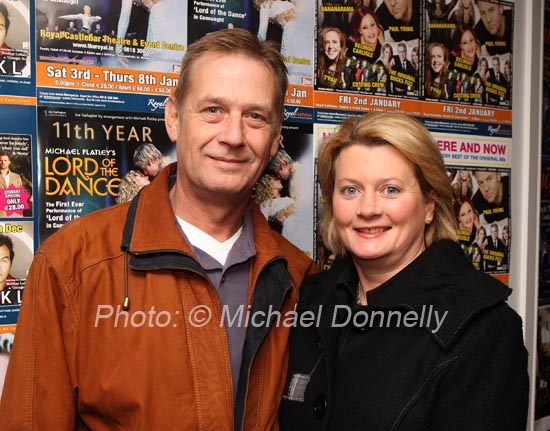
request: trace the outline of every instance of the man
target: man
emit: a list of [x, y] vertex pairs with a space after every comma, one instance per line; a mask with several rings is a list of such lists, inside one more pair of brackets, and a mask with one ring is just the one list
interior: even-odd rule
[[277, 412], [286, 373], [287, 362], [288, 314], [292, 315], [297, 299], [297, 288], [306, 274], [314, 270], [313, 263], [290, 243], [272, 230], [250, 197], [253, 186], [278, 147], [287, 82], [286, 69], [278, 48], [270, 42], [262, 42], [242, 28], [209, 33], [189, 47], [182, 63], [178, 86], [165, 105], [165, 124], [170, 139], [176, 142], [178, 162], [165, 168], [130, 204], [116, 205], [69, 223], [41, 245], [30, 270], [0, 410], [4, 429], [17, 429], [32, 423], [37, 430], [97, 429], [158, 430], [219, 430], [278, 429]]
[[0, 234], [0, 291], [11, 290], [15, 288], [19, 288], [19, 283], [10, 274], [13, 261], [15, 255], [14, 250], [13, 242], [11, 238], [4, 234]]
[[394, 57], [394, 64], [395, 62], [394, 70], [398, 73], [394, 76], [390, 75], [390, 79], [393, 83], [394, 94], [398, 94], [403, 95], [407, 94], [407, 91], [412, 91], [415, 87], [412, 85], [408, 85], [406, 82], [416, 84], [416, 72], [413, 65], [407, 58], [407, 45], [401, 41], [397, 46], [398, 55]]
[[507, 88], [507, 81], [504, 75], [501, 70], [501, 66], [500, 59], [497, 55], [492, 58], [492, 67], [489, 71], [489, 78], [488, 80], [491, 85], [488, 86], [487, 92], [488, 104], [498, 105], [499, 101], [504, 100]]
[[0, 188], [7, 188], [13, 185], [13, 186], [18, 188], [23, 187], [22, 182], [21, 176], [15, 173], [10, 170], [11, 164], [11, 158], [8, 152], [0, 152]]
[[475, 171], [474, 176], [477, 182], [479, 188], [472, 198], [472, 200], [477, 211], [484, 216], [485, 220], [489, 223], [502, 220], [510, 216], [509, 197], [509, 176], [501, 176], [500, 172], [494, 171]]
[[378, 18], [380, 24], [384, 30], [388, 30], [393, 40], [397, 42], [418, 39], [420, 35], [420, 15], [426, 11], [421, 11], [419, 0], [384, 0], [384, 2], [377, 8], [375, 12]]
[[501, 268], [505, 263], [506, 247], [503, 242], [499, 237], [499, 227], [497, 223], [492, 223], [490, 226], [490, 237], [488, 238], [487, 245], [483, 251], [486, 270], [490, 271], [494, 271]]
[[26, 57], [28, 53], [26, 52], [10, 48], [6, 41], [10, 25], [10, 18], [8, 8], [4, 3], [0, 2], [0, 76], [5, 75], [16, 76], [20, 75], [27, 76], [27, 72], [25, 68], [27, 61]]
[[481, 45], [485, 47], [489, 55], [498, 55], [512, 52], [512, 37], [513, 19], [511, 10], [505, 10], [497, 1], [483, 0], [476, 1], [480, 15], [480, 19], [474, 28], [477, 37]]
[[164, 167], [168, 166], [172, 161], [161, 153], [155, 145], [149, 143], [138, 145], [134, 152], [133, 159], [135, 165], [146, 175], [152, 178], [156, 177]]

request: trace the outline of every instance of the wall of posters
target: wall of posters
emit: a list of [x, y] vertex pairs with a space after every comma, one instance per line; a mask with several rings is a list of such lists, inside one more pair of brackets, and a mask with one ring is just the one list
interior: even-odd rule
[[[155, 177], [144, 168], [141, 157], [157, 150], [165, 163], [176, 160], [175, 145], [168, 139], [163, 120], [165, 100], [178, 84], [180, 63], [189, 45], [208, 32], [235, 27], [248, 29], [262, 39], [278, 42], [288, 70], [290, 84], [286, 95], [281, 159], [286, 169], [271, 164], [258, 184], [254, 195], [272, 226], [327, 268], [334, 257], [323, 245], [317, 226], [323, 212], [323, 199], [315, 182], [314, 155], [324, 136], [333, 132], [343, 118], [381, 111], [405, 113], [420, 119], [433, 134], [445, 160], [457, 202], [457, 223], [463, 221], [458, 233], [465, 252], [474, 266], [507, 282], [510, 268], [511, 220], [514, 214], [510, 207], [511, 151], [513, 144], [512, 121], [513, 32], [514, 2], [502, 0], [401, 0], [398, 7], [388, 0], [160, 0], [0, 0], [0, 18], [11, 22], [0, 45], [0, 232], [13, 238], [18, 273], [12, 277], [23, 281], [37, 246], [65, 224], [92, 211], [127, 200]], [[0, 357], [8, 352], [14, 337], [17, 306], [6, 303], [0, 314], [0, 333], [11, 334], [0, 339]], [[10, 181], [2, 183], [2, 177], [9, 171]]]

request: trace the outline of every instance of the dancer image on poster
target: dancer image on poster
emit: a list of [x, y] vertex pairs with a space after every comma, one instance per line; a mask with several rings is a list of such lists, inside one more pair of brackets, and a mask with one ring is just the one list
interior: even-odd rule
[[256, 185], [254, 196], [255, 200], [258, 204], [262, 213], [263, 213], [272, 229], [279, 233], [282, 233], [285, 220], [293, 213], [295, 208], [294, 201], [290, 196], [280, 196], [283, 189], [282, 180], [271, 173], [265, 173], [260, 179]]
[[489, 170], [475, 170], [474, 177], [478, 186], [478, 189], [472, 198], [476, 210], [483, 216], [487, 223], [504, 220], [510, 216], [509, 194], [510, 188], [508, 175], [502, 175], [501, 172]]
[[119, 184], [119, 189], [118, 194], [116, 198], [116, 202], [119, 203], [127, 202], [131, 201], [140, 190], [147, 185], [150, 184], [150, 180], [148, 176], [137, 170], [130, 170], [123, 176]]
[[161, 170], [172, 162], [171, 158], [162, 154], [154, 144], [146, 143], [138, 146], [134, 152], [133, 159], [135, 165], [146, 175], [152, 178], [156, 177]]
[[449, 61], [447, 48], [442, 43], [434, 42], [428, 45], [426, 57], [427, 62], [425, 76], [425, 97], [429, 99], [444, 100], [449, 100], [451, 94], [448, 85]]
[[280, 27], [282, 31], [280, 44], [281, 46], [281, 53], [287, 66], [290, 83], [301, 84], [301, 78], [305, 75], [311, 76], [313, 71], [311, 57], [311, 46], [303, 42], [310, 37], [313, 30], [312, 20], [313, 8], [312, 3], [307, 0], [297, 0], [293, 1], [281, 0], [254, 0], [254, 5], [259, 11], [260, 18], [259, 20], [258, 37], [261, 41], [268, 39], [269, 25], [273, 23]]
[[475, 27], [475, 31], [481, 44], [486, 50], [489, 55], [500, 55], [512, 52], [512, 38], [513, 20], [512, 13], [510, 9], [505, 10], [502, 4], [496, 1], [476, 0], [476, 4], [479, 10], [480, 18]]
[[473, 192], [473, 183], [472, 174], [469, 170], [459, 169], [456, 176], [456, 181], [452, 185], [453, 193], [455, 197], [464, 196], [471, 199]]
[[344, 88], [344, 84], [342, 74], [342, 66], [344, 62], [344, 35], [338, 28], [332, 27], [324, 27], [321, 31], [318, 37], [318, 53], [317, 76], [317, 86], [324, 88]]
[[91, 7], [88, 5], [84, 5], [82, 13], [76, 14], [72, 14], [59, 16], [60, 19], [71, 20], [80, 20], [81, 22], [80, 32], [90, 34], [92, 30], [92, 25], [98, 21], [99, 21], [103, 18], [100, 16], [93, 16], [91, 13]]

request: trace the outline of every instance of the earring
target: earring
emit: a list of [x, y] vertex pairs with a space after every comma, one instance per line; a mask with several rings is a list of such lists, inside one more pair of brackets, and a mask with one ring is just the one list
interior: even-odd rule
[[427, 224], [430, 224], [432, 222], [432, 218], [431, 216], [427, 216], [425, 220], [426, 225]]

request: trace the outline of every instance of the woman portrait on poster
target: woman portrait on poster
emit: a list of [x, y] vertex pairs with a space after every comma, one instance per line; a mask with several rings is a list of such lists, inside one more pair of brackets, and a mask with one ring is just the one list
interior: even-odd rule
[[381, 53], [379, 59], [374, 63], [383, 67], [384, 76], [383, 79], [379, 79], [379, 82], [386, 82], [386, 94], [392, 94], [391, 82], [389, 79], [389, 71], [393, 69], [395, 62], [393, 54], [393, 50], [392, 46], [388, 43], [384, 43], [382, 47]]
[[478, 67], [474, 75], [474, 76], [478, 77], [483, 80], [483, 82], [487, 81], [488, 80], [490, 76], [489, 67], [488, 61], [486, 57], [480, 57]]
[[419, 68], [419, 60], [420, 62], [419, 55], [419, 51], [418, 47], [414, 46], [411, 51], [411, 63], [413, 66], [416, 72], [416, 76], [418, 76]]
[[487, 238], [487, 234], [486, 230], [484, 226], [480, 226], [477, 230], [476, 237], [474, 241], [470, 246], [469, 257], [471, 261], [475, 268], [485, 273], [485, 266], [484, 251], [488, 243]]
[[119, 184], [119, 192], [115, 202], [120, 203], [127, 202], [131, 201], [138, 192], [144, 187], [150, 183], [149, 177], [138, 170], [130, 170], [123, 176]]
[[326, 27], [321, 30], [318, 39], [318, 61], [317, 84], [319, 87], [338, 88], [343, 88], [344, 84], [343, 82], [342, 69], [345, 54], [344, 47], [344, 35], [337, 27]]
[[467, 25], [473, 28], [475, 24], [475, 19], [474, 0], [459, 0], [457, 8], [453, 11], [450, 17], [449, 21], [457, 24], [455, 25]]
[[426, 57], [427, 62], [425, 74], [425, 90], [426, 98], [441, 100], [448, 100], [450, 97], [447, 82], [449, 62], [447, 48], [441, 43], [435, 42], [428, 45]]
[[283, 186], [280, 178], [266, 172], [260, 179], [255, 186], [254, 198], [260, 209], [268, 221], [272, 229], [282, 234], [284, 221], [294, 212], [294, 201], [290, 196], [282, 197], [281, 193]]
[[471, 244], [475, 239], [478, 226], [479, 227], [480, 223], [478, 214], [471, 199], [466, 196], [460, 196], [455, 199], [455, 215], [458, 225], [457, 235], [460, 243], [467, 245]]
[[451, 55], [451, 67], [460, 72], [464, 72], [470, 75], [474, 74], [478, 67], [478, 63], [481, 56], [481, 46], [473, 29], [467, 25], [458, 25], [453, 36]]
[[[457, 244], [452, 192], [442, 156], [432, 135], [418, 120], [403, 114], [376, 112], [360, 117], [348, 117], [337, 130], [324, 140], [317, 159], [318, 177], [325, 202], [321, 231], [326, 245], [337, 257], [330, 269], [308, 277], [300, 289], [296, 325], [292, 328], [289, 343], [289, 366], [279, 414], [280, 431], [328, 430], [459, 431], [488, 430], [517, 431], [526, 427], [529, 396], [528, 355], [524, 345], [521, 318], [504, 302], [512, 291], [499, 281], [475, 269]], [[403, 325], [396, 315], [414, 312], [418, 315], [428, 307], [446, 317], [423, 327]], [[388, 320], [390, 313], [395, 313], [393, 321]]]
[[458, 170], [456, 178], [456, 182], [453, 183], [452, 186], [454, 196], [457, 197], [464, 196], [471, 199], [473, 192], [473, 184], [472, 175], [471, 171], [465, 170]]
[[439, 42], [444, 44], [448, 43], [451, 36], [451, 29], [444, 24], [448, 24], [450, 11], [456, 6], [458, 0], [452, 0], [448, 3], [444, 0], [432, 0], [426, 2], [426, 8], [428, 16], [428, 26], [430, 33], [429, 42]]
[[347, 56], [366, 60], [370, 63], [374, 63], [379, 58], [382, 44], [384, 43], [384, 34], [376, 16], [369, 8], [363, 6], [356, 9], [352, 17], [350, 25], [350, 32], [347, 43]]

